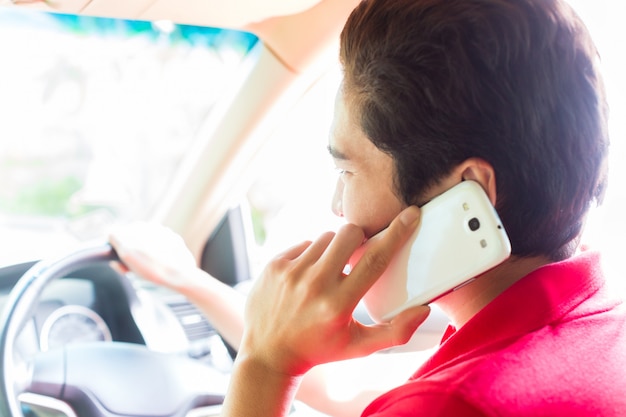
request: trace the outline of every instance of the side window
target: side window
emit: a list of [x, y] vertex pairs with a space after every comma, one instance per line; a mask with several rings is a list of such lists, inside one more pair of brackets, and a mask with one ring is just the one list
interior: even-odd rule
[[253, 221], [254, 235], [250, 261], [253, 276], [257, 275], [271, 257], [300, 241], [314, 239], [322, 232], [335, 229], [344, 222], [331, 212], [331, 200], [337, 178], [337, 174], [327, 150], [329, 132], [332, 120], [335, 96], [340, 80], [340, 72], [338, 67], [324, 76], [302, 99], [286, 118], [263, 151], [264, 168], [247, 194], [247, 205]]
[[229, 210], [208, 240], [203, 251], [201, 261], [201, 268], [206, 271], [214, 277], [227, 284], [233, 286], [251, 279], [250, 260], [248, 254], [250, 234], [249, 230], [250, 220], [243, 206], [239, 206]]

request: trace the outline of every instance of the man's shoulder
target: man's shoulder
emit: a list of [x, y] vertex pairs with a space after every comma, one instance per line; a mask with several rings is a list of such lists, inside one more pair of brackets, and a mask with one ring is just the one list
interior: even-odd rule
[[469, 399], [439, 381], [410, 381], [382, 395], [371, 403], [365, 410], [361, 417], [374, 417], [391, 416], [395, 417], [436, 416], [457, 416], [474, 417], [485, 416], [484, 412], [471, 403]]
[[[593, 415], [616, 416], [626, 415], [626, 399], [621, 391], [626, 384], [626, 309], [624, 305], [598, 302], [603, 296], [597, 293], [556, 321], [515, 337], [484, 344], [471, 351], [456, 350], [460, 354], [439, 363], [436, 359], [413, 379], [382, 396], [369, 407], [367, 416], [391, 416], [398, 417], [406, 415], [452, 416], [527, 415], [565, 415], [574, 416]], [[456, 343], [453, 336], [447, 343]], [[424, 410], [417, 415], [414, 410]]]

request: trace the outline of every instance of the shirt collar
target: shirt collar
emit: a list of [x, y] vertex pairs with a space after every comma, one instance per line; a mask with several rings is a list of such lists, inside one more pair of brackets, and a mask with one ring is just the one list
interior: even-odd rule
[[422, 375], [439, 365], [458, 358], [467, 353], [488, 345], [492, 346], [508, 339], [529, 333], [561, 318], [601, 288], [604, 283], [599, 254], [594, 252], [585, 252], [567, 260], [543, 266], [530, 273], [506, 290], [474, 316], [458, 331], [450, 326], [444, 335], [442, 343], [438, 350], [420, 369], [415, 376]]

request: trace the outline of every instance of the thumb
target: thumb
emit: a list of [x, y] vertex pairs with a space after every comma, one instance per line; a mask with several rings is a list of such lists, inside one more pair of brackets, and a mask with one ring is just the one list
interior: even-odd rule
[[394, 317], [390, 322], [368, 326], [362, 325], [360, 333], [361, 342], [357, 344], [362, 351], [354, 353], [358, 356], [364, 356], [380, 350], [407, 343], [420, 325], [426, 320], [430, 313], [430, 306], [419, 305], [406, 309]]
[[349, 277], [355, 277], [345, 281], [346, 291], [347, 295], [353, 299], [361, 299], [373, 284], [383, 273], [390, 263], [393, 257], [410, 237], [417, 227], [420, 221], [420, 211], [418, 207], [414, 206], [409, 206], [394, 219], [387, 229], [369, 239], [369, 241], [357, 251], [360, 258], [350, 273]]
[[429, 306], [425, 305], [419, 305], [408, 308], [397, 315], [392, 319], [390, 323], [393, 330], [392, 335], [394, 345], [399, 345], [407, 343], [412, 336], [419, 327], [428, 317], [431, 310]]

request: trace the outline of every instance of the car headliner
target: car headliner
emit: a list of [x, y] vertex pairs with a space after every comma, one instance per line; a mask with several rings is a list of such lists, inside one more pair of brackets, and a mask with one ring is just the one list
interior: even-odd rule
[[320, 47], [336, 40], [337, 35], [350, 11], [358, 1], [351, 0], [231, 0], [227, 2], [212, 0], [137, 0], [120, 1], [100, 0], [0, 0], [0, 5], [14, 5], [41, 10], [65, 13], [148, 21], [168, 20], [174, 23], [239, 29], [255, 33], [280, 56], [280, 59], [293, 69], [300, 70], [318, 53]]

